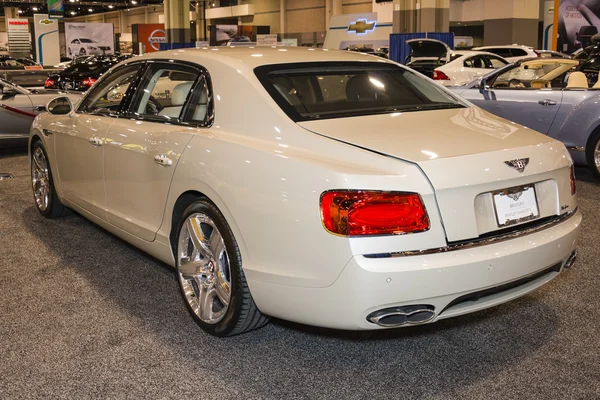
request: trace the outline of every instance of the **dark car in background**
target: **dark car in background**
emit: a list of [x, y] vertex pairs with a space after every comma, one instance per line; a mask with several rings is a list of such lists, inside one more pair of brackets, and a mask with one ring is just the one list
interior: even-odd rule
[[85, 91], [91, 87], [101, 75], [108, 71], [112, 66], [129, 57], [127, 56], [99, 56], [85, 58], [84, 62], [77, 62], [71, 65], [62, 71], [53, 74], [49, 74], [45, 82], [44, 87], [50, 89]]

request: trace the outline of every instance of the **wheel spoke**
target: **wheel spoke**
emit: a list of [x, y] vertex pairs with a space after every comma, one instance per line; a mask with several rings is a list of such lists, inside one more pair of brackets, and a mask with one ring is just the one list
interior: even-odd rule
[[33, 159], [35, 166], [38, 171], [38, 172], [42, 172], [43, 170], [40, 160], [39, 161], [40, 156], [40, 152], [36, 151], [34, 154]]
[[200, 285], [199, 302], [199, 309], [202, 320], [211, 320], [213, 316], [213, 305], [214, 299], [216, 294], [214, 289], [205, 284]]
[[186, 222], [186, 226], [191, 240], [195, 248], [199, 253], [201, 255], [205, 257], [210, 257], [210, 251], [205, 242], [206, 240], [202, 231], [200, 223], [196, 218], [189, 218]]
[[223, 306], [227, 307], [229, 303], [230, 299], [230, 284], [224, 279], [223, 274], [219, 268], [214, 275], [216, 275], [215, 284], [215, 288], [216, 294], [223, 305]]

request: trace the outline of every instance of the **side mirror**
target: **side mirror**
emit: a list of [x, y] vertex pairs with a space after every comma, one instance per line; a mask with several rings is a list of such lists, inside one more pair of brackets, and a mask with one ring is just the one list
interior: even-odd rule
[[64, 97], [58, 97], [53, 99], [46, 105], [46, 109], [50, 114], [57, 115], [64, 115], [68, 114], [73, 110], [73, 106], [71, 101], [68, 97], [62, 96]]
[[487, 82], [486, 79], [481, 79], [479, 85], [479, 90], [482, 94], [489, 91], [489, 86], [487, 86]]
[[13, 96], [19, 93], [12, 87], [8, 86], [3, 86], [2, 89], [2, 95], [5, 96]]

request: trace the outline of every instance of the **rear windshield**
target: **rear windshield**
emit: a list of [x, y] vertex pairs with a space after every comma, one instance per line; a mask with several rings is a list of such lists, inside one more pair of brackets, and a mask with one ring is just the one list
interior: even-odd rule
[[332, 62], [330, 63], [303, 63], [261, 66], [255, 69], [255, 73], [265, 88], [288, 116], [295, 121], [345, 117], [386, 113], [452, 108], [460, 108], [464, 106], [436, 85], [405, 69], [393, 64], [369, 62]]

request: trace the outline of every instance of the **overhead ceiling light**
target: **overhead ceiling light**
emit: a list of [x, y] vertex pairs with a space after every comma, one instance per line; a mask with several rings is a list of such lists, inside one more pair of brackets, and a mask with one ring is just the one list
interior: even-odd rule
[[22, 10], [18, 10], [18, 13], [21, 14], [25, 11]]
[[93, 9], [91, 8], [88, 9], [89, 12], [93, 12]]
[[136, 0], [132, 0], [131, 2], [134, 6], [135, 5], [138, 3]]
[[109, 5], [109, 6], [107, 7], [111, 9], [115, 7], [113, 5]]
[[34, 11], [38, 11], [38, 7], [33, 7], [32, 10]]
[[75, 0], [68, 0], [71, 2], [75, 2]]
[[71, 15], [75, 15], [78, 14], [74, 11], [71, 11], [70, 13]]

